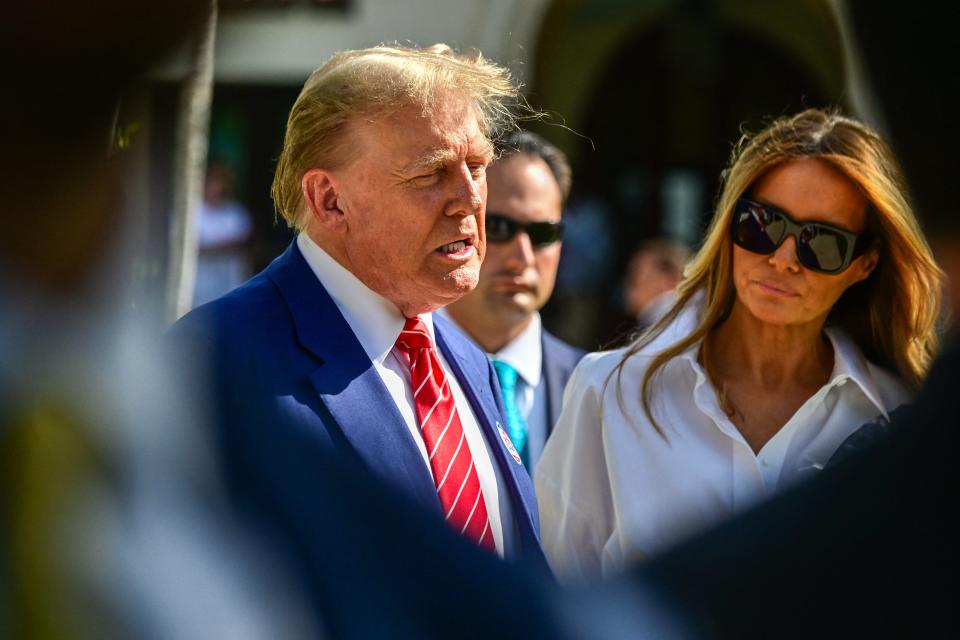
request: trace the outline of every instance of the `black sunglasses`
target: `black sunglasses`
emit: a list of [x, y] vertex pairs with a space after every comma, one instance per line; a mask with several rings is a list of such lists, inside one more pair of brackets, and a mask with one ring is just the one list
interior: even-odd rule
[[759, 254], [767, 255], [775, 252], [789, 235], [795, 236], [798, 260], [806, 269], [827, 274], [838, 274], [847, 269], [855, 258], [864, 253], [872, 245], [868, 232], [858, 235], [847, 230], [820, 222], [797, 223], [781, 210], [771, 205], [761, 203], [742, 197], [736, 203], [731, 225], [731, 234], [734, 243], [746, 250]]
[[496, 243], [502, 243], [510, 241], [519, 231], [525, 231], [534, 247], [543, 247], [562, 240], [564, 228], [563, 222], [537, 221], [539, 222], [521, 223], [498, 213], [487, 213], [485, 222], [486, 236], [489, 241]]

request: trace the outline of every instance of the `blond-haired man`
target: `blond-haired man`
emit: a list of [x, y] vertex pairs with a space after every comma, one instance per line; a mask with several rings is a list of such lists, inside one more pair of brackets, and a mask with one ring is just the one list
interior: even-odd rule
[[[206, 348], [215, 387], [213, 408], [236, 487], [272, 527], [279, 526], [319, 572], [334, 560], [324, 540], [335, 523], [323, 520], [324, 506], [292, 461], [310, 462], [311, 451], [335, 455], [381, 479], [480, 547], [503, 557], [523, 557], [545, 566], [538, 540], [537, 512], [531, 483], [506, 433], [493, 369], [481, 352], [433, 311], [474, 289], [485, 250], [486, 168], [492, 157], [491, 131], [507, 118], [514, 89], [506, 70], [481, 58], [458, 56], [445, 45], [423, 49], [384, 46], [338, 54], [310, 76], [291, 111], [272, 192], [278, 211], [299, 233], [289, 248], [259, 275], [226, 296], [194, 310], [173, 327], [172, 336]], [[383, 545], [390, 546], [392, 523], [370, 514], [371, 527], [382, 529]]]

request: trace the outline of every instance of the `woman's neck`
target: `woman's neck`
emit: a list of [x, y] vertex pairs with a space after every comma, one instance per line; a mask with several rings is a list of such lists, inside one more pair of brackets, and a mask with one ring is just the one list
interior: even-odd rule
[[823, 320], [800, 325], [773, 325], [760, 321], [736, 302], [725, 322], [712, 330], [708, 337], [708, 354], [711, 373], [722, 381], [741, 381], [759, 389], [772, 390], [788, 386], [818, 387], [825, 383], [833, 367], [833, 350], [830, 341], [822, 332]]

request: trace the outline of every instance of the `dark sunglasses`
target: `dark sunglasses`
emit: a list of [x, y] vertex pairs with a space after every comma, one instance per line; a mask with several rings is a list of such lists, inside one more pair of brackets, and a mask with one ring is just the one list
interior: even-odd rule
[[521, 223], [498, 213], [487, 213], [485, 222], [486, 236], [489, 241], [496, 243], [502, 243], [510, 241], [518, 232], [525, 231], [534, 247], [543, 247], [562, 240], [564, 228], [563, 222], [537, 221], [539, 222]]
[[774, 206], [753, 201], [746, 198], [740, 198], [736, 203], [731, 225], [731, 234], [734, 243], [744, 249], [759, 254], [767, 255], [775, 252], [789, 235], [795, 236], [798, 261], [807, 269], [826, 274], [837, 274], [847, 269], [855, 258], [863, 254], [872, 244], [868, 233], [858, 235], [847, 230], [820, 222], [798, 223]]

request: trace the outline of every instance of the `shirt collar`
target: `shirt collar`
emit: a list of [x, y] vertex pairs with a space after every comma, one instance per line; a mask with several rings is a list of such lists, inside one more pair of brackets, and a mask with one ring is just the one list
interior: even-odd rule
[[881, 399], [882, 397], [877, 387], [876, 382], [868, 367], [868, 363], [862, 352], [850, 336], [838, 327], [829, 326], [823, 329], [834, 347], [834, 366], [828, 385], [832, 386], [844, 384], [849, 380], [857, 384], [868, 399], [877, 407], [884, 417], [888, 417], [888, 412]]
[[[299, 233], [297, 239], [297, 244], [310, 268], [323, 285], [344, 317], [371, 361], [382, 363], [392, 350], [406, 319], [396, 305], [372, 290], [323, 250], [305, 233]], [[423, 314], [419, 316], [426, 326], [435, 343], [434, 332], [431, 314]]]
[[[869, 369], [867, 361], [857, 344], [839, 327], [824, 327], [824, 331], [830, 340], [834, 351], [834, 366], [827, 384], [828, 388], [845, 385], [848, 381], [853, 381], [884, 416], [888, 418], [888, 412], [882, 401], [876, 382]], [[664, 332], [642, 350], [643, 353], [658, 353], [688, 335], [696, 328], [702, 304], [702, 296], [698, 294], [681, 312], [675, 320], [665, 328]], [[698, 361], [698, 351], [702, 341], [697, 341], [677, 357], [686, 360], [697, 374], [702, 383], [705, 378], [705, 373]]]
[[527, 327], [515, 338], [495, 354], [490, 354], [490, 358], [505, 362], [515, 369], [528, 385], [532, 387], [539, 385], [542, 374], [542, 326], [540, 317], [538, 313], [534, 313]]

